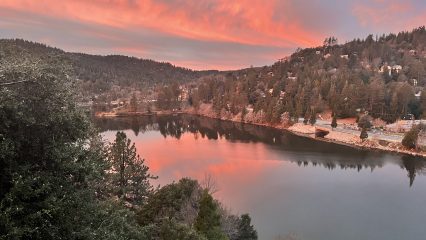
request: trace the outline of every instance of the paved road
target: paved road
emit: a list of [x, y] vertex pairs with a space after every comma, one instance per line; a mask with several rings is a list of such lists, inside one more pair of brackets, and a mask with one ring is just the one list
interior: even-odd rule
[[[374, 130], [376, 129], [368, 131], [369, 138], [374, 138], [391, 142], [401, 142], [403, 137], [403, 134], [397, 133], [392, 133], [386, 132], [379, 130]], [[344, 125], [340, 124], [338, 124], [338, 126], [333, 130], [339, 132], [352, 134], [356, 136], [360, 136], [360, 131], [358, 130], [352, 129]], [[319, 120], [318, 118], [315, 125], [321, 127], [326, 128], [331, 130], [331, 121]], [[299, 122], [303, 122], [303, 118], [299, 118]]]

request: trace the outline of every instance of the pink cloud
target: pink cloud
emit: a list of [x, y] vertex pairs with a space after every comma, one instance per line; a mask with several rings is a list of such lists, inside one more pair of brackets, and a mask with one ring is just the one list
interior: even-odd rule
[[138, 27], [151, 28], [182, 37], [213, 41], [228, 41], [249, 44], [271, 45], [284, 47], [298, 44], [309, 47], [317, 42], [316, 32], [305, 31], [295, 18], [284, 21], [275, 21], [273, 17], [277, 1], [250, 0], [228, 1], [224, 0], [212, 1], [161, 1], [145, 0], [132, 2], [120, 0], [106, 1], [102, 0], [92, 1], [62, 1], [46, 0], [36, 1], [14, 0], [4, 0], [0, 4], [3, 7], [46, 15], [58, 18], [65, 18], [84, 22], [100, 24], [114, 27], [132, 29], [136, 31]]
[[374, 0], [372, 1], [367, 1], [359, 2], [354, 4], [352, 12], [362, 26], [377, 29], [392, 31], [411, 30], [411, 29], [425, 24], [425, 19], [426, 11], [417, 12], [415, 11], [416, 5], [410, 0]]

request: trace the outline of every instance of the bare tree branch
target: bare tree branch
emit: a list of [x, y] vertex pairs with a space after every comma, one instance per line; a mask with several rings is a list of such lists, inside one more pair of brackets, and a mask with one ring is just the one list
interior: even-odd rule
[[202, 188], [207, 190], [209, 194], [213, 195], [215, 193], [219, 191], [216, 180], [215, 179], [210, 173], [205, 173], [204, 178], [201, 183]]

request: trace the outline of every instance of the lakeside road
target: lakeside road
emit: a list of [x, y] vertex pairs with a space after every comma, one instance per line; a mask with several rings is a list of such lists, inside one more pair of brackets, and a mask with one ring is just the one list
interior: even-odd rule
[[[394, 133], [377, 130], [373, 129], [375, 130], [370, 130], [368, 131], [369, 139], [373, 139], [382, 140], [386, 141], [391, 142], [401, 143], [402, 140], [404, 135], [401, 133]], [[319, 120], [317, 120], [315, 126], [316, 126], [339, 132], [355, 135], [353, 136], [360, 136], [360, 130], [353, 129], [349, 128], [342, 124], [338, 124], [337, 128], [332, 129], [331, 125], [331, 121]], [[302, 122], [303, 118], [298, 119]]]

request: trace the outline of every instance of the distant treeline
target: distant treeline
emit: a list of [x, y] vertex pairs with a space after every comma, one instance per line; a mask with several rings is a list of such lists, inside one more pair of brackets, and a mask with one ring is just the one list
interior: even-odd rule
[[19, 57], [22, 53], [31, 55], [36, 59], [46, 59], [58, 56], [62, 56], [62, 60], [70, 65], [75, 78], [79, 79], [82, 90], [92, 95], [99, 94], [109, 90], [114, 85], [122, 87], [129, 87], [138, 90], [156, 85], [172, 83], [183, 83], [195, 80], [202, 76], [218, 72], [216, 71], [196, 71], [186, 68], [178, 67], [166, 62], [157, 62], [152, 60], [116, 55], [101, 56], [78, 53], [71, 53], [39, 43], [18, 39], [2, 39], [0, 42], [0, 58], [3, 56], [15, 56]]

